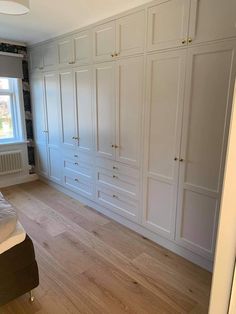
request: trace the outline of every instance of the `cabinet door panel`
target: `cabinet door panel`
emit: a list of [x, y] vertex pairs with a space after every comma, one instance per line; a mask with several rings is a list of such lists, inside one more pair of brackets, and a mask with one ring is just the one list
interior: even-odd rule
[[80, 64], [89, 64], [91, 57], [91, 44], [90, 31], [85, 31], [77, 34], [73, 36], [74, 46], [74, 50], [75, 54], [74, 59], [75, 63]]
[[54, 146], [58, 147], [60, 140], [60, 113], [59, 92], [59, 83], [58, 74], [56, 73], [47, 73], [44, 78], [45, 82], [45, 89], [46, 109], [47, 113], [48, 129], [48, 145]]
[[[229, 42], [201, 47], [191, 48], [188, 52], [188, 70], [186, 80], [186, 93], [184, 114], [183, 133], [181, 152], [181, 156], [184, 160], [181, 164], [179, 188], [178, 221], [177, 239], [179, 243], [208, 258], [213, 258], [215, 233], [216, 232], [215, 221], [218, 214], [218, 203], [219, 205], [224, 166], [225, 152], [227, 140], [228, 120], [232, 101], [233, 87], [235, 75], [235, 42]], [[204, 229], [202, 234], [204, 238], [194, 236], [205, 226], [199, 226], [201, 220], [203, 225], [207, 220], [208, 224], [208, 229]], [[185, 220], [190, 221], [196, 221], [195, 225], [192, 223], [191, 231], [186, 227]]]
[[148, 9], [148, 50], [154, 50], [182, 46], [182, 41], [187, 39], [188, 33], [188, 24], [190, 4], [190, 0], [169, 0], [167, 1], [162, 1], [157, 5]]
[[92, 94], [91, 85], [91, 71], [89, 67], [85, 67], [75, 70], [76, 94], [77, 100], [78, 118], [79, 150], [84, 152], [91, 153], [93, 149], [93, 116], [92, 99], [91, 92]]
[[[227, 0], [226, 2], [219, 0], [192, 0], [191, 7], [193, 7], [193, 12], [190, 21], [190, 30], [189, 35], [195, 40], [192, 42], [196, 43], [216, 40], [233, 37], [236, 37], [236, 14], [235, 16], [236, 8], [236, 0]], [[197, 7], [197, 17], [196, 14], [196, 10], [194, 10], [194, 7]]]
[[64, 66], [69, 64], [74, 61], [73, 49], [73, 45], [72, 38], [70, 37], [62, 39], [59, 41], [58, 42], [58, 49], [59, 65]]
[[43, 59], [44, 67], [52, 67], [58, 64], [58, 60], [57, 47], [55, 42], [51, 42], [49, 43], [44, 45], [42, 49], [43, 49]]
[[62, 177], [62, 172], [63, 166], [62, 162], [61, 155], [57, 148], [51, 147], [48, 148], [49, 162], [49, 176], [51, 180], [57, 183], [61, 183]]
[[39, 47], [35, 47], [30, 50], [30, 59], [31, 71], [33, 71], [38, 70], [43, 68], [43, 55], [41, 46], [37, 46]]
[[116, 30], [117, 52], [121, 56], [125, 56], [143, 52], [144, 48], [145, 26], [145, 10], [138, 12], [121, 18], [116, 21]]
[[142, 123], [141, 118], [143, 98], [143, 57], [138, 57], [136, 58], [128, 59], [117, 62], [117, 110], [116, 129], [118, 149], [116, 151], [116, 159], [121, 162], [139, 167], [140, 152], [141, 128]]
[[179, 162], [173, 159], [179, 156], [181, 133], [181, 126], [183, 106], [186, 50], [173, 52], [161, 53], [154, 55], [148, 57], [147, 80], [147, 98], [148, 106], [146, 116], [146, 155], [145, 159], [146, 181], [145, 183], [148, 187], [145, 206], [146, 210], [144, 218], [144, 222], [147, 227], [156, 232], [169, 238], [174, 236], [174, 227], [177, 196], [177, 190], [179, 167]]
[[96, 145], [97, 155], [102, 157], [106, 157], [115, 159], [115, 149], [111, 146], [115, 144], [115, 67], [114, 63], [107, 63], [96, 66], [95, 71], [95, 91], [96, 113]]
[[36, 143], [36, 151], [35, 149], [36, 154], [35, 158], [36, 162], [37, 172], [38, 173], [43, 176], [46, 177], [48, 176], [48, 155], [47, 146], [46, 144]]
[[74, 87], [73, 72], [70, 70], [64, 71], [59, 73], [60, 81], [60, 88], [61, 102], [62, 124], [62, 145], [66, 148], [70, 148], [74, 149], [77, 143], [76, 136], [77, 138], [76, 117], [76, 105], [74, 97]]
[[95, 28], [93, 32], [93, 57], [95, 61], [100, 61], [111, 60], [112, 58], [111, 53], [112, 55], [115, 51], [116, 46], [115, 33], [115, 23], [116, 22], [112, 21], [96, 27]]

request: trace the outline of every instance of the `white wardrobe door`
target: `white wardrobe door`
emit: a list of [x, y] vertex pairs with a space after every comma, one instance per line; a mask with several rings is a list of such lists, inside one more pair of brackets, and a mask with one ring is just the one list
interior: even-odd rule
[[91, 77], [92, 75], [90, 67], [82, 67], [75, 70], [75, 74], [76, 94], [77, 100], [78, 122], [78, 131], [79, 137], [78, 146], [79, 150], [84, 152], [91, 153], [93, 149], [93, 113], [92, 102]]
[[49, 43], [48, 43], [43, 46], [42, 47], [43, 55], [43, 59], [44, 67], [50, 67], [54, 66], [58, 64], [58, 59], [57, 46], [55, 42], [51, 42]]
[[64, 38], [58, 41], [58, 49], [59, 65], [63, 66], [68, 65], [72, 62], [74, 61], [73, 44], [72, 38], [70, 37], [66, 37], [68, 38]]
[[47, 126], [45, 112], [44, 89], [44, 80], [43, 76], [39, 74], [39, 75], [31, 77], [31, 87], [32, 85], [31, 92], [33, 113], [34, 129], [34, 137], [36, 145], [36, 152], [37, 150], [36, 159], [36, 164], [38, 172], [43, 176], [47, 176], [48, 170], [48, 166], [47, 143]]
[[74, 149], [77, 145], [77, 141], [76, 136], [77, 138], [76, 117], [76, 103], [74, 97], [74, 89], [73, 70], [66, 70], [59, 73], [60, 85], [61, 106], [62, 120], [62, 146], [65, 148]]
[[116, 53], [115, 52], [116, 45], [115, 32], [115, 23], [116, 22], [112, 21], [98, 26], [94, 28], [93, 33], [93, 57], [95, 61], [99, 61], [112, 60], [112, 54]]
[[224, 159], [227, 137], [227, 125], [230, 108], [232, 102], [233, 86], [235, 75], [235, 42], [227, 42], [201, 47], [191, 48], [188, 52], [185, 107], [184, 111], [183, 130], [183, 136], [181, 150], [181, 159], [182, 157], [179, 187], [178, 222], [177, 223], [177, 241], [188, 248], [208, 258], [213, 258], [216, 231], [218, 216], [218, 210], [220, 199], [222, 175], [224, 170]]
[[118, 61], [117, 64], [117, 107], [116, 132], [117, 138], [116, 143], [118, 147], [116, 150], [116, 160], [128, 164], [135, 166], [139, 166], [140, 158], [140, 148], [142, 123], [141, 119], [143, 98], [143, 57], [138, 57]]
[[[162, 49], [181, 46], [187, 44], [188, 29], [189, 17], [190, 4], [190, 0], [170, 0], [166, 1], [160, 1], [160, 3], [148, 9], [148, 50]], [[183, 39], [186, 42], [182, 43]]]
[[48, 138], [49, 170], [49, 175], [50, 179], [58, 183], [60, 182], [61, 178], [61, 172], [62, 166], [60, 162], [61, 160], [59, 149], [59, 146], [61, 138], [61, 131], [60, 124], [61, 118], [60, 113], [59, 90], [59, 77], [57, 73], [46, 73], [45, 76], [45, 92], [46, 104], [48, 127]]
[[98, 156], [110, 158], [115, 159], [115, 147], [114, 149], [115, 141], [115, 63], [106, 63], [95, 66], [95, 93], [96, 115], [96, 150]]
[[121, 18], [116, 21], [116, 46], [116, 51], [120, 56], [124, 56], [131, 55], [138, 53], [142, 53], [144, 49], [145, 33], [145, 11], [144, 10], [137, 12]]
[[79, 33], [73, 36], [74, 46], [74, 59], [75, 63], [82, 64], [87, 64], [90, 62], [91, 58], [91, 49], [92, 45], [91, 44], [91, 39], [90, 32], [89, 30], [87, 31], [79, 32]]
[[148, 56], [147, 65], [147, 96], [146, 129], [145, 141], [146, 145], [145, 150], [145, 176], [144, 185], [146, 189], [143, 223], [150, 229], [168, 238], [174, 238], [175, 225], [174, 227], [177, 197], [177, 190], [179, 163], [177, 159], [179, 155], [181, 132], [181, 124], [183, 104], [184, 84], [186, 50], [181, 51], [167, 52]]
[[[219, 0], [192, 0], [191, 5], [193, 14], [190, 18], [190, 23], [189, 36], [193, 38], [193, 43], [197, 43], [222, 39], [236, 36], [236, 30], [235, 26], [236, 22], [236, 0], [229, 0], [225, 1]], [[195, 16], [194, 7], [198, 8], [197, 9], [197, 16]]]
[[30, 50], [30, 63], [31, 71], [39, 70], [39, 69], [43, 68], [43, 57], [42, 46], [38, 46], [33, 48]]

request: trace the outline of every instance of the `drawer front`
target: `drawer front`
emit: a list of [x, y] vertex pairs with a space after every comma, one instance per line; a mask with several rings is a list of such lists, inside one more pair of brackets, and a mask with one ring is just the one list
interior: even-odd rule
[[79, 176], [81, 176], [86, 179], [90, 179], [90, 180], [94, 177], [93, 172], [93, 167], [91, 167], [91, 165], [84, 163], [79, 162], [81, 161], [74, 161], [67, 159], [65, 160], [64, 161], [64, 173], [71, 172], [71, 171], [75, 173]]
[[75, 174], [71, 173], [68, 173], [64, 175], [64, 185], [69, 189], [75, 191], [73, 192], [77, 192], [82, 195], [89, 198], [93, 198], [94, 194], [94, 184], [87, 180], [82, 179], [80, 178]]
[[107, 170], [102, 168], [97, 168], [96, 175], [97, 173], [97, 183], [101, 186], [110, 188], [115, 189], [125, 194], [129, 197], [136, 199], [138, 199], [139, 195], [139, 180], [135, 178], [129, 177], [123, 174], [118, 173], [113, 171], [113, 172]]
[[98, 168], [102, 168], [128, 176], [134, 178], [139, 179], [139, 170], [134, 168], [129, 167], [131, 166], [126, 166], [118, 162], [102, 158], [96, 158], [96, 165]]
[[138, 206], [138, 202], [120, 193], [117, 193], [117, 191], [109, 189], [105, 189], [98, 187], [97, 186], [96, 193], [97, 202], [111, 210], [129, 219], [136, 221], [137, 219]]
[[65, 160], [70, 160], [75, 161], [81, 163], [94, 164], [94, 160], [92, 156], [91, 155], [83, 154], [83, 153], [70, 150], [65, 150], [64, 149], [63, 154]]

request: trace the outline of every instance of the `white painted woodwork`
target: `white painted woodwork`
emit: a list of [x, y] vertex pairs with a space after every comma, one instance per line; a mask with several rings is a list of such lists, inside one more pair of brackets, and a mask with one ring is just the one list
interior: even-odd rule
[[50, 146], [52, 147], [48, 147], [49, 169], [49, 176], [51, 180], [55, 182], [60, 184], [61, 183], [62, 173], [62, 159], [61, 159], [59, 150], [57, 148]]
[[177, 241], [182, 245], [197, 253], [209, 258], [213, 258], [221, 189], [222, 177], [224, 169], [225, 151], [227, 140], [227, 126], [232, 98], [235, 73], [235, 42], [227, 42], [199, 47], [193, 47], [188, 50], [185, 103], [183, 123], [183, 133], [181, 149], [181, 157], [183, 160], [180, 167], [178, 212], [177, 223]]
[[111, 146], [115, 144], [115, 63], [106, 63], [95, 66], [95, 93], [96, 117], [96, 153], [98, 156], [103, 157], [115, 159], [115, 148]]
[[147, 99], [146, 122], [146, 131], [145, 140], [146, 144], [145, 183], [146, 197], [145, 197], [143, 222], [150, 229], [166, 237], [170, 238], [174, 238], [174, 229], [177, 193], [179, 162], [174, 158], [179, 158], [183, 104], [184, 90], [185, 62], [186, 50], [176, 51], [156, 54], [148, 56], [147, 65]]
[[[187, 44], [188, 32], [189, 16], [190, 4], [190, 0], [169, 0], [165, 1], [161, 1], [156, 5], [152, 7], [148, 8], [148, 41], [147, 39], [148, 50], [154, 50], [163, 49], [182, 46]], [[183, 40], [185, 43], [183, 44]]]
[[77, 117], [78, 125], [78, 134], [79, 138], [78, 143], [78, 147], [79, 151], [87, 153], [92, 153], [94, 149], [94, 138], [93, 140], [94, 134], [94, 126], [93, 128], [94, 121], [93, 117], [94, 113], [92, 99], [92, 72], [90, 67], [80, 67], [74, 71], [75, 75], [76, 98], [78, 119]]
[[37, 46], [33, 48], [32, 48], [30, 52], [30, 68], [32, 72], [43, 68], [43, 63], [42, 50], [41, 46]]
[[93, 29], [93, 57], [94, 61], [100, 61], [111, 60], [113, 59], [112, 54], [114, 54], [116, 49], [115, 22], [116, 21], [112, 21], [98, 26]]
[[74, 88], [73, 71], [69, 69], [59, 72], [60, 90], [61, 111], [62, 125], [61, 123], [62, 131], [62, 146], [67, 149], [75, 149], [78, 142], [76, 138], [77, 136], [76, 106], [74, 96]]
[[55, 72], [50, 73], [46, 73], [44, 78], [45, 84], [45, 92], [46, 108], [48, 131], [48, 149], [49, 171], [49, 178], [53, 181], [57, 183], [61, 183], [61, 171], [62, 167], [61, 162], [61, 157], [59, 147], [61, 140], [61, 130], [60, 123], [61, 119], [60, 110], [59, 87], [59, 75]]
[[110, 210], [111, 210], [129, 219], [130, 220], [137, 221], [137, 214], [138, 206], [137, 201], [129, 197], [128, 197], [122, 193], [120, 193], [115, 190], [110, 189], [98, 186], [96, 188], [96, 196], [97, 202]]
[[34, 138], [36, 145], [36, 164], [37, 170], [40, 175], [47, 176], [48, 172], [48, 165], [47, 142], [47, 127], [45, 107], [44, 94], [44, 80], [43, 75], [39, 74], [31, 77], [31, 97], [33, 106], [32, 107], [33, 111], [34, 129]]
[[67, 66], [71, 63], [74, 62], [74, 55], [72, 38], [71, 37], [67, 37], [59, 40], [57, 44], [58, 49], [59, 65], [62, 66]]
[[[235, 13], [236, 9], [236, 1], [234, 0], [220, 1], [222, 0], [192, 0], [191, 5], [193, 9], [192, 15], [190, 17], [190, 22], [189, 37], [193, 37], [193, 43], [199, 43], [223, 39], [225, 38], [236, 37], [236, 17]], [[197, 19], [194, 11], [194, 7], [197, 7]]]
[[135, 166], [139, 166], [140, 160], [140, 147], [142, 131], [142, 120], [141, 118], [143, 105], [143, 57], [135, 57], [137, 58], [124, 59], [117, 62], [116, 67], [116, 84], [117, 88], [116, 107], [116, 143], [118, 147], [116, 150], [116, 160], [128, 164]]
[[81, 64], [81, 65], [85, 64], [89, 64], [91, 60], [91, 47], [92, 49], [91, 40], [91, 34], [89, 30], [88, 30], [77, 33], [73, 36], [74, 54], [74, 59], [73, 61], [77, 64]]
[[125, 16], [116, 20], [116, 53], [121, 57], [144, 52], [145, 32], [145, 11], [144, 10]]
[[48, 69], [49, 68], [56, 66], [58, 63], [58, 58], [56, 42], [52, 41], [54, 42], [50, 42], [42, 46], [43, 62], [43, 67]]

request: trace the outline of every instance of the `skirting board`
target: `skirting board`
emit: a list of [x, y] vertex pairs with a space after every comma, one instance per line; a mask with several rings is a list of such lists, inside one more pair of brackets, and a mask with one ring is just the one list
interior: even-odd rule
[[1, 176], [0, 179], [0, 188], [8, 187], [11, 186], [21, 184], [38, 180], [39, 178], [37, 174], [28, 174], [30, 175], [23, 176], [19, 176], [14, 178], [14, 177], [8, 179], [4, 179], [4, 181], [1, 181]]
[[144, 227], [125, 218], [109, 210], [86, 198], [71, 191], [66, 188], [55, 183], [40, 176], [39, 179], [67, 195], [94, 209], [108, 217], [114, 220], [132, 230], [144, 237], [156, 243], [161, 246], [166, 248], [175, 253], [183, 257], [193, 263], [211, 272], [212, 272], [213, 268], [213, 262], [206, 259], [192, 252], [185, 249], [185, 248], [181, 247], [174, 243], [148, 230]]

